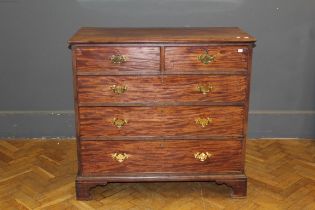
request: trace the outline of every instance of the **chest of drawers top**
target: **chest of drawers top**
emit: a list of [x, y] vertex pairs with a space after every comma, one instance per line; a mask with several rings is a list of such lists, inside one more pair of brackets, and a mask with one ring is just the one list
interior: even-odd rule
[[237, 27], [218, 27], [196, 28], [105, 28], [83, 27], [69, 40], [69, 44], [98, 44], [121, 43], [203, 43], [216, 42], [220, 43], [225, 42], [234, 43], [243, 42], [245, 43], [257, 41], [254, 37], [243, 31]]

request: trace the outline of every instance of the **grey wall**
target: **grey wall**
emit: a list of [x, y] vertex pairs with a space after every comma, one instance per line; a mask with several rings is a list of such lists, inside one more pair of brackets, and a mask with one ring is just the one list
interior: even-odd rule
[[74, 136], [74, 130], [70, 52], [67, 48], [66, 40], [81, 26], [139, 27], [206, 26], [239, 26], [258, 38], [258, 42], [254, 52], [250, 120], [250, 137], [315, 137], [315, 1], [311, 0], [157, 0], [49, 0], [0, 0], [0, 137], [51, 137]]

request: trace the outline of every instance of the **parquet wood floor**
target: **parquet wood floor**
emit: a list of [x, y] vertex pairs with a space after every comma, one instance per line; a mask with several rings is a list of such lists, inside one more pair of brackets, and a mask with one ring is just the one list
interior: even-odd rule
[[110, 184], [104, 187], [98, 187], [93, 190], [94, 201], [75, 201], [74, 181], [76, 172], [76, 148], [74, 140], [15, 140], [8, 141], [0, 140], [0, 210], [33, 209], [39, 209], [56, 210], [60, 209], [73, 210], [88, 210], [93, 209], [122, 210], [126, 209], [131, 210], [212, 210], [235, 210], [252, 209], [257, 210], [264, 209], [268, 210], [279, 209], [315, 210], [315, 141], [307, 140], [252, 140], [248, 141], [246, 160], [246, 170], [248, 177], [248, 195], [246, 199], [230, 199], [229, 194], [230, 189], [223, 185], [217, 185], [213, 183], [203, 182], [152, 183]]

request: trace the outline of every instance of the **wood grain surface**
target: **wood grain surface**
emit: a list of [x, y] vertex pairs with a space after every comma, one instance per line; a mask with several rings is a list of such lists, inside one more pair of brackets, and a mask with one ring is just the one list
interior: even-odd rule
[[[194, 136], [192, 137], [201, 136], [233, 136], [238, 137], [243, 136], [243, 132], [244, 108], [236, 106], [228, 106], [224, 107], [216, 106], [169, 106], [164, 107], [79, 107], [80, 135], [81, 138], [86, 138], [107, 137], [114, 136], [119, 138], [120, 136], [125, 138], [129, 136]], [[212, 122], [208, 126], [202, 127], [196, 124], [195, 120], [198, 118], [208, 118], [208, 117], [212, 118]], [[115, 127], [112, 122], [114, 118], [127, 120], [129, 122], [126, 125], [120, 128]]]
[[[77, 47], [74, 49], [76, 58], [76, 68], [78, 72], [92, 72], [92, 73], [104, 71], [109, 74], [114, 73], [130, 72], [135, 73], [150, 73], [159, 72], [160, 66], [160, 47], [105, 47], [95, 46], [93, 47]], [[112, 63], [110, 58], [114, 55], [122, 55], [126, 57], [126, 62], [120, 64], [116, 64]]]
[[[221, 70], [229, 70], [233, 71], [240, 70], [247, 70], [247, 46], [206, 46], [202, 47], [198, 46], [192, 46], [190, 47], [165, 47], [165, 72], [178, 71], [183, 72], [187, 71], [197, 73], [206, 71]], [[214, 56], [214, 61], [208, 64], [204, 64], [196, 58], [204, 53], [208, 50], [208, 54]], [[243, 52], [238, 52], [239, 48], [243, 50]]]
[[146, 43], [196, 43], [219, 42], [230, 42], [234, 43], [243, 42], [256, 42], [255, 38], [250, 35], [237, 27], [207, 27], [199, 28], [195, 27], [177, 28], [107, 28], [87, 27], [83, 27], [69, 40], [69, 44], [91, 44], [114, 43], [139, 43], [137, 44]]
[[[138, 173], [145, 172], [186, 173], [236, 172], [240, 172], [241, 153], [240, 151], [241, 145], [240, 141], [191, 141], [155, 141], [151, 142], [135, 141], [85, 141], [81, 142], [82, 174], [89, 176], [95, 174], [99, 175], [109, 173], [123, 173], [134, 172]], [[195, 152], [209, 152], [213, 156], [202, 162], [194, 157]], [[121, 163], [113, 159], [111, 155], [115, 153], [126, 153], [129, 157]]]
[[[245, 76], [201, 76], [197, 75], [181, 76], [177, 76], [172, 76], [78, 76], [77, 80], [79, 105], [93, 105], [93, 103], [116, 103], [169, 103], [176, 102], [178, 103], [185, 102], [245, 102], [246, 90], [247, 84]], [[114, 85], [127, 86], [127, 92], [120, 94], [114, 93], [110, 88]], [[212, 89], [209, 93], [203, 94], [198, 90], [198, 86], [212, 87]]]

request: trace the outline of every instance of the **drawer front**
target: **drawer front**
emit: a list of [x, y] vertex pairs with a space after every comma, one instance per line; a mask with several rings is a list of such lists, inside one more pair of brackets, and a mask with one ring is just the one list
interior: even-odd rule
[[178, 103], [185, 102], [241, 102], [245, 101], [246, 95], [247, 81], [245, 76], [205, 76], [192, 75], [188, 76], [78, 76], [77, 84], [78, 88], [78, 98], [80, 104], [103, 103], [152, 103], [156, 102], [163, 103], [174, 103], [174, 101]]
[[98, 175], [112, 173], [133, 173], [150, 172], [157, 173], [161, 172], [178, 173], [208, 173], [237, 172], [241, 171], [242, 156], [241, 153], [241, 141], [202, 141], [190, 140], [184, 141], [178, 140], [176, 141], [172, 140], [170, 141], [151, 141], [147, 142], [141, 141], [84, 141], [80, 142], [81, 152], [81, 166], [83, 175]]
[[160, 51], [159, 47], [99, 47], [78, 47], [74, 50], [76, 61], [76, 68], [79, 73], [87, 73], [122, 74], [156, 73], [158, 73], [160, 68]]
[[191, 73], [205, 73], [210, 71], [227, 70], [231, 70], [235, 71], [240, 70], [247, 70], [247, 47], [243, 46], [220, 46], [198, 47], [194, 46], [192, 47], [166, 47], [165, 52], [165, 66], [166, 72], [173, 73], [171, 72], [177, 71]]
[[125, 139], [129, 137], [150, 136], [176, 137], [185, 136], [203, 137], [214, 136], [235, 136], [239, 137], [243, 136], [244, 107], [235, 106], [185, 106], [164, 106], [160, 107], [79, 107], [80, 137], [90, 139], [112, 137]]

